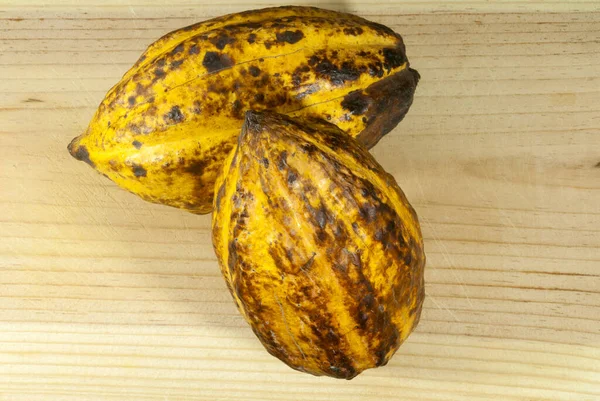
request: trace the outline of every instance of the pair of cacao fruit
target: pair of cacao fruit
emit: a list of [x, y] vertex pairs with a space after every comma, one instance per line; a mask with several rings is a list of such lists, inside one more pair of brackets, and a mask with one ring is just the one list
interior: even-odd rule
[[425, 258], [418, 218], [393, 177], [385, 172], [367, 151], [398, 124], [410, 107], [419, 76], [409, 65], [401, 37], [389, 28], [352, 15], [308, 7], [278, 7], [227, 15], [171, 32], [149, 46], [137, 62], [107, 94], [84, 134], [72, 140], [68, 149], [75, 158], [84, 161], [121, 186], [144, 199], [201, 214], [213, 212], [213, 245], [224, 277], [240, 311], [267, 350], [293, 368], [313, 374], [350, 379], [366, 369], [384, 365], [418, 324], [424, 295], [423, 273]]

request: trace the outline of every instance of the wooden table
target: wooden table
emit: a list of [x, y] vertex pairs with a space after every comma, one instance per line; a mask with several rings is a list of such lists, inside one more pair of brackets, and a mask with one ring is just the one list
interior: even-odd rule
[[54, 2], [3, 0], [0, 13], [0, 400], [311, 400], [600, 400], [600, 5], [598, 1], [499, 1], [382, 1], [318, 2], [324, 7], [353, 12], [388, 25], [403, 35], [412, 64], [422, 75], [414, 105], [405, 121], [373, 151], [385, 168], [393, 173], [411, 200], [422, 221], [428, 259], [426, 304], [420, 325], [387, 367], [368, 371], [350, 382], [298, 374], [267, 354], [237, 312], [218, 270], [210, 239], [210, 218], [142, 202], [69, 156], [65, 145], [84, 129], [103, 96], [151, 42], [170, 30], [213, 16], [276, 3], [266, 0], [259, 4], [244, 0], [222, 4], [140, 0], [130, 7], [115, 0]]

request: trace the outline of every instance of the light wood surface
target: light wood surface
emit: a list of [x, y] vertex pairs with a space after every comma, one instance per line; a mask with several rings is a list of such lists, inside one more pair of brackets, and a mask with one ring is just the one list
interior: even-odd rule
[[85, 128], [101, 98], [151, 42], [170, 30], [213, 16], [277, 3], [240, 1], [225, 4], [158, 0], [139, 0], [132, 5], [114, 1], [25, 2], [16, 0], [0, 2], [0, 400], [311, 400], [600, 400], [600, 5], [598, 1], [446, 1], [403, 1], [319, 2], [324, 7], [353, 12], [393, 27], [404, 36], [412, 64], [422, 75], [415, 102], [406, 120], [373, 151], [385, 168], [394, 174], [421, 217], [427, 253], [427, 298], [420, 326], [386, 367], [369, 371], [349, 382], [296, 373], [266, 353], [237, 312], [217, 268], [210, 241], [210, 219], [143, 202], [70, 157], [65, 145]]

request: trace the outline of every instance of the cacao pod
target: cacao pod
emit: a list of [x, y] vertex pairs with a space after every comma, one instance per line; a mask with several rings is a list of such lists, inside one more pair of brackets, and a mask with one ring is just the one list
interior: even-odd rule
[[384, 365], [418, 324], [424, 297], [424, 249], [417, 216], [393, 177], [387, 174], [363, 146], [335, 126], [318, 120], [292, 118], [271, 112], [248, 112], [237, 147], [229, 157], [217, 182], [213, 216], [213, 244], [222, 272], [238, 308], [268, 352], [295, 369], [313, 374], [350, 379], [366, 369]]
[[402, 119], [410, 107], [419, 76], [409, 65], [401, 37], [389, 28], [352, 15], [308, 7], [279, 7], [238, 13], [203, 22], [169, 33], [151, 45], [136, 63], [106, 95], [85, 132], [70, 143], [69, 150], [74, 157], [88, 163], [119, 185], [146, 200], [185, 209], [195, 213], [209, 213], [212, 207], [214, 183], [224, 160], [234, 146], [247, 109], [273, 110], [293, 116], [319, 117], [337, 125], [344, 131], [369, 147], [374, 145]]

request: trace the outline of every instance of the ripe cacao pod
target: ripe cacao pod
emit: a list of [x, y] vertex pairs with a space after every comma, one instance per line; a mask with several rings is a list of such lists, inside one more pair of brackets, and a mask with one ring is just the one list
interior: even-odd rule
[[222, 272], [238, 308], [268, 352], [295, 369], [313, 374], [350, 379], [366, 369], [384, 365], [418, 324], [424, 297], [424, 249], [417, 216], [393, 177], [385, 172], [365, 148], [337, 127], [321, 120], [295, 119], [273, 112], [248, 112], [236, 149], [231, 153], [216, 184], [213, 219], [213, 244]]
[[85, 132], [70, 143], [69, 150], [74, 157], [87, 163], [122, 187], [146, 200], [185, 209], [195, 213], [211, 212], [215, 180], [224, 160], [234, 146], [247, 109], [273, 110], [293, 116], [319, 117], [337, 125], [345, 132], [370, 147], [397, 125], [409, 109], [419, 77], [417, 72], [409, 67], [402, 38], [389, 28], [352, 15], [308, 7], [279, 7], [238, 13], [195, 24], [169, 33], [151, 45], [137, 62], [107, 94]]

